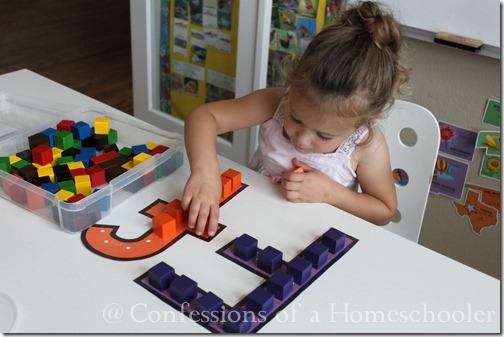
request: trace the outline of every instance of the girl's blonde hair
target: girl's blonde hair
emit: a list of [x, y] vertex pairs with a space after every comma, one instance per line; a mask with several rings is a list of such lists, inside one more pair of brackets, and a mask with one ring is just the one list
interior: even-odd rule
[[409, 80], [410, 69], [403, 64], [399, 54], [403, 39], [400, 27], [391, 14], [383, 11], [378, 3], [365, 1], [336, 15], [334, 23], [326, 27], [313, 39], [300, 59], [287, 64], [285, 71], [286, 82], [292, 89], [322, 100], [331, 99], [335, 104], [336, 111], [346, 117], [355, 117], [359, 126], [364, 125], [372, 131], [371, 125], [373, 120], [381, 116], [384, 110], [394, 102], [394, 92], [400, 92], [400, 88]]

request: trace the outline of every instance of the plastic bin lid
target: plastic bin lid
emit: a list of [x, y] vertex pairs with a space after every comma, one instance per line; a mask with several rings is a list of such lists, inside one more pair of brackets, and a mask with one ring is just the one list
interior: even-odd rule
[[63, 113], [71, 111], [79, 107], [78, 106], [59, 103], [15, 95], [5, 91], [0, 91], [0, 142], [17, 135], [22, 134], [31, 130], [36, 129], [51, 122]]

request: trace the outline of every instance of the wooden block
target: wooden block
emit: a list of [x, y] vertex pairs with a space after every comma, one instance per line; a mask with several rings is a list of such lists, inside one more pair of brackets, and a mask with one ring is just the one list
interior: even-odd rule
[[231, 196], [232, 192], [233, 194], [233, 188], [232, 190], [233, 183], [232, 179], [224, 176], [221, 176], [222, 190], [221, 199], [226, 199]]
[[144, 161], [150, 158], [151, 157], [149, 154], [141, 152], [133, 157], [133, 166], [137, 166], [138, 165]]
[[153, 232], [162, 238], [170, 238], [176, 234], [176, 219], [166, 213], [161, 213], [157, 215], [152, 219]]
[[[39, 194], [29, 190], [26, 190], [27, 200], [28, 207], [33, 210], [38, 209], [40, 209], [45, 207], [45, 200], [43, 196]], [[43, 191], [41, 188], [41, 192]]]
[[82, 194], [86, 196], [90, 195], [92, 192], [91, 180], [89, 176], [87, 175], [80, 175], [74, 177], [75, 184], [76, 190], [76, 194]]
[[241, 186], [242, 176], [241, 172], [232, 169], [228, 169], [221, 175], [223, 176], [231, 179], [232, 181], [232, 191], [233, 193], [238, 190]]
[[108, 134], [110, 130], [110, 118], [104, 117], [99, 117], [95, 119], [94, 124], [94, 133], [97, 134]]
[[175, 218], [178, 224], [185, 223], [183, 222], [187, 221], [188, 216], [188, 212], [182, 209], [181, 202], [179, 199], [175, 199], [168, 203], [165, 207], [165, 212], [174, 218]]

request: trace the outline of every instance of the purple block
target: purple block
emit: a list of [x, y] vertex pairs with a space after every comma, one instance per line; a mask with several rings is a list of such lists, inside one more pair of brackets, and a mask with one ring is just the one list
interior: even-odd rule
[[287, 264], [286, 272], [294, 278], [295, 283], [300, 284], [300, 285], [305, 283], [311, 275], [312, 263], [298, 256], [293, 259]]
[[259, 268], [264, 271], [271, 274], [280, 268], [282, 262], [283, 254], [282, 252], [270, 246], [268, 246], [258, 254], [258, 258], [257, 263]]
[[254, 290], [246, 297], [245, 301], [247, 310], [249, 310], [253, 312], [260, 317], [265, 317], [273, 308], [274, 300], [274, 296], [272, 293], [261, 287], [259, 287]]
[[175, 276], [175, 269], [164, 262], [161, 262], [156, 265], [148, 270], [148, 276], [149, 284], [158, 290], [163, 291], [168, 288], [168, 287], [173, 280]]
[[193, 300], [197, 295], [198, 287], [196, 282], [184, 275], [182, 275], [177, 278], [171, 282], [170, 287], [170, 291], [171, 295], [174, 299], [180, 303], [189, 302]]
[[249, 332], [252, 326], [252, 322], [257, 319], [242, 308], [238, 306], [232, 308], [225, 314], [223, 322], [223, 328], [225, 332], [230, 333], [244, 333]]
[[328, 255], [329, 251], [327, 247], [318, 242], [314, 242], [305, 249], [304, 254], [304, 259], [309, 260], [316, 269], [320, 268], [326, 263], [328, 259]]
[[210, 322], [214, 322], [218, 321], [219, 317], [219, 312], [224, 304], [223, 300], [211, 292], [209, 292], [198, 298], [195, 302], [195, 310], [199, 313], [200, 317], [198, 317], [199, 321], [207, 323]]
[[234, 240], [234, 255], [239, 258], [246, 261], [249, 260], [257, 254], [257, 247], [258, 243], [257, 239], [252, 237], [247, 234], [244, 234]]
[[293, 284], [294, 280], [292, 276], [285, 273], [279, 270], [278, 270], [268, 279], [267, 284], [267, 290], [274, 294], [275, 298], [280, 299], [278, 300], [283, 300], [289, 295], [293, 288]]
[[328, 247], [330, 253], [335, 254], [335, 253], [343, 248], [345, 243], [346, 235], [338, 230], [334, 228], [330, 228], [328, 231], [323, 234], [321, 242], [324, 246]]

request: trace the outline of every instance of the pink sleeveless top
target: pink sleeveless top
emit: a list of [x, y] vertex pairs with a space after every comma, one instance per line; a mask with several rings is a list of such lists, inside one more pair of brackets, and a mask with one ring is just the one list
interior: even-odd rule
[[272, 119], [268, 120], [260, 126], [259, 135], [259, 146], [248, 167], [271, 178], [272, 181], [276, 183], [281, 181], [282, 172], [294, 169], [291, 159], [295, 158], [322, 172], [337, 182], [350, 189], [357, 191], [358, 185], [355, 171], [352, 170], [350, 158], [356, 146], [368, 132], [367, 128], [362, 127], [358, 129], [341, 144], [335, 152], [326, 154], [318, 153], [313, 153], [305, 154], [298, 152], [287, 138], [283, 134], [283, 115], [282, 101], [276, 111]]

